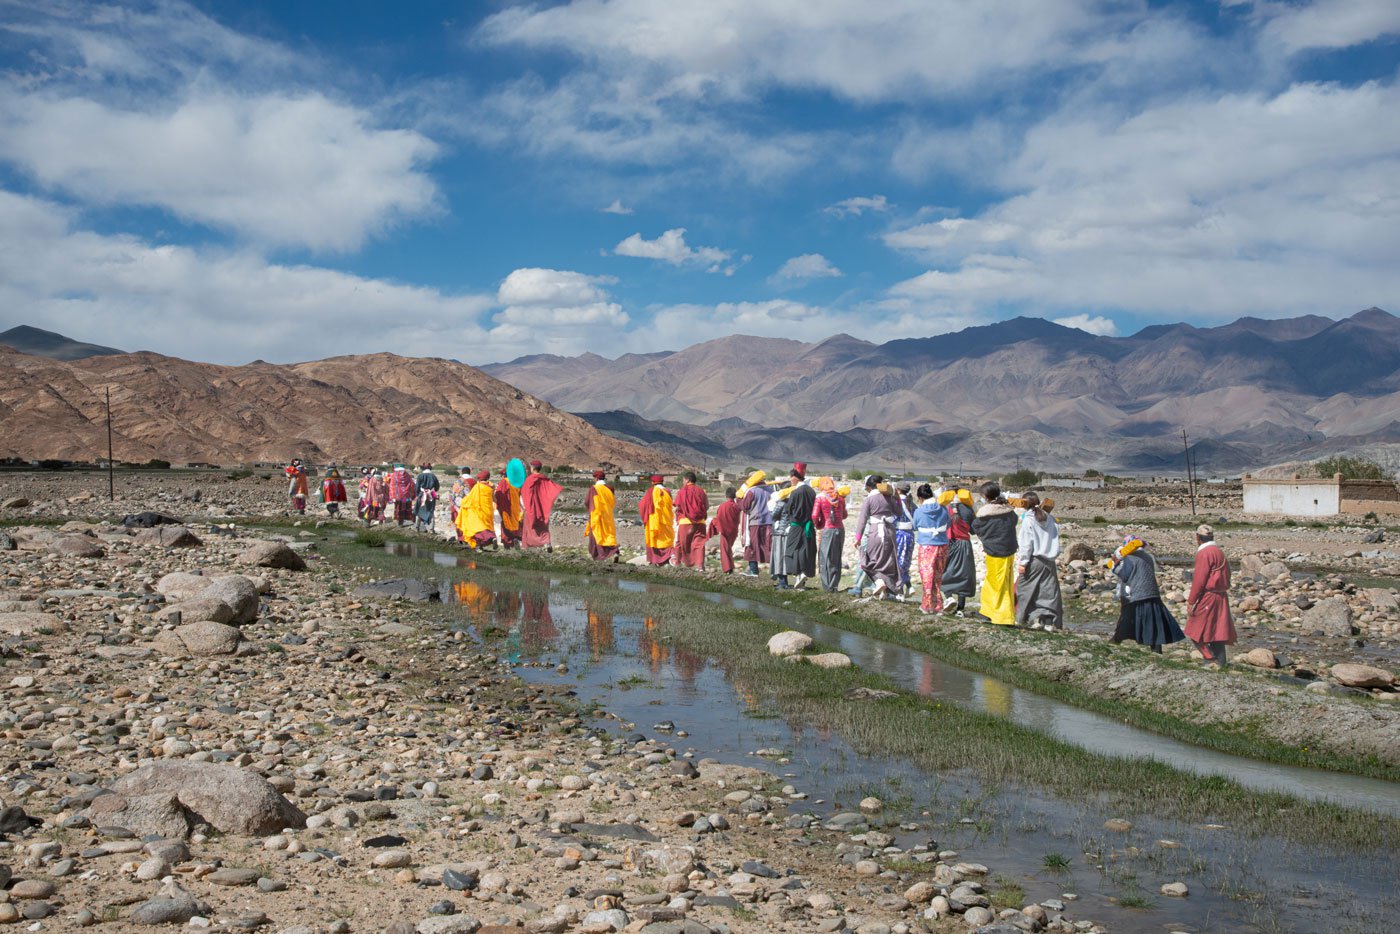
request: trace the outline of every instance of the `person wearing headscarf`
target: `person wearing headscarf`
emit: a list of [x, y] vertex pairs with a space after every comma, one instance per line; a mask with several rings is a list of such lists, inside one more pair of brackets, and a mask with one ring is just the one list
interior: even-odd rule
[[500, 472], [500, 479], [494, 489], [494, 498], [495, 506], [500, 515], [501, 529], [501, 544], [504, 549], [520, 548], [523, 517], [523, 508], [519, 489], [510, 484], [507, 475], [507, 471], [504, 467]]
[[918, 564], [922, 587], [921, 612], [926, 615], [942, 612], [943, 598], [941, 587], [948, 543], [948, 531], [951, 521], [949, 511], [939, 503], [930, 484], [924, 483], [917, 489], [918, 504], [913, 515], [913, 523], [918, 554]]
[[458, 512], [456, 524], [462, 541], [472, 550], [496, 546], [494, 493], [490, 481], [490, 471], [483, 470], [479, 472], [474, 483], [469, 490]]
[[788, 519], [788, 500], [793, 488], [789, 485], [773, 492], [769, 500], [770, 515], [772, 523], [772, 548], [770, 558], [770, 577], [775, 581], [784, 578], [788, 572], [787, 536], [790, 530]]
[[1120, 601], [1120, 615], [1111, 642], [1115, 644], [1128, 640], [1150, 647], [1153, 652], [1160, 654], [1162, 645], [1174, 643], [1185, 638], [1176, 619], [1161, 600], [1156, 571], [1156, 561], [1142, 540], [1131, 534], [1125, 537], [1124, 544], [1110, 557], [1108, 564], [1118, 581], [1117, 594]]
[[414, 528], [426, 531], [432, 530], [436, 506], [440, 489], [440, 481], [432, 469], [431, 464], [422, 464], [418, 475], [415, 479], [415, 490], [414, 511], [415, 515]]
[[708, 514], [708, 499], [694, 472], [688, 471], [683, 474], [683, 485], [675, 494], [673, 502], [677, 524], [675, 560], [677, 565], [704, 570], [704, 551]]
[[471, 476], [470, 468], [464, 467], [459, 470], [459, 477], [454, 482], [450, 490], [449, 501], [449, 517], [453, 531], [452, 537], [459, 537], [456, 529], [457, 515], [465, 498], [475, 481]]
[[1222, 550], [1214, 539], [1213, 529], [1207, 524], [1197, 527], [1195, 537], [1197, 545], [1191, 587], [1188, 597], [1188, 617], [1185, 632], [1201, 653], [1207, 664], [1223, 667], [1227, 664], [1227, 646], [1236, 643], [1236, 633], [1229, 605], [1230, 569]]
[[957, 616], [963, 615], [967, 599], [976, 591], [977, 579], [976, 565], [971, 540], [971, 525], [975, 517], [970, 490], [960, 489], [956, 491], [946, 489], [938, 498], [938, 502], [949, 510], [950, 520], [945, 567], [942, 579], [942, 591], [945, 597], [956, 597], [956, 604], [945, 603], [945, 610]]
[[594, 483], [585, 494], [585, 512], [587, 516], [586, 535], [587, 546], [591, 558], [596, 561], [612, 560], [616, 564], [619, 556], [616, 534], [615, 513], [615, 493], [607, 483], [605, 472], [600, 469], [593, 472]]
[[414, 479], [403, 465], [395, 464], [387, 480], [389, 498], [393, 505], [395, 520], [400, 527], [413, 516], [413, 502], [417, 493]]
[[895, 546], [894, 524], [900, 513], [896, 491], [879, 475], [873, 475], [868, 482], [871, 489], [863, 504], [857, 520], [856, 545], [861, 549], [861, 567], [868, 577], [875, 581], [873, 595], [885, 599], [894, 593], [898, 585], [898, 570]]
[[531, 460], [530, 471], [520, 490], [523, 510], [523, 542], [525, 547], [544, 547], [548, 552], [552, 552], [550, 523], [553, 505], [563, 490], [562, 486], [544, 475], [542, 462], [538, 460]]
[[328, 513], [334, 517], [338, 517], [340, 504], [348, 502], [348, 497], [345, 485], [337, 468], [331, 466], [322, 484], [322, 497]]
[[1017, 548], [1017, 516], [1012, 506], [1007, 503], [996, 481], [987, 481], [979, 490], [983, 504], [978, 510], [972, 524], [972, 533], [978, 537], [984, 549], [987, 572], [980, 594], [980, 615], [995, 625], [1014, 626], [1016, 622], [1013, 597], [1014, 558]]
[[771, 492], [765, 484], [766, 474], [761, 470], [756, 470], [747, 479], [739, 493], [739, 505], [743, 515], [744, 543], [744, 559], [748, 564], [748, 576], [758, 576], [760, 564], [767, 564], [771, 558], [773, 527], [770, 504]]
[[790, 474], [791, 491], [787, 497], [787, 515], [788, 526], [785, 545], [787, 558], [784, 569], [785, 573], [777, 579], [780, 590], [788, 587], [787, 575], [796, 572], [798, 576], [795, 585], [799, 589], [803, 587], [807, 579], [816, 576], [817, 550], [813, 517], [816, 503], [816, 494], [813, 488], [805, 482], [805, 464], [798, 463]]
[[663, 485], [664, 476], [655, 473], [650, 479], [652, 486], [639, 502], [639, 513], [644, 525], [644, 535], [648, 564], [664, 566], [672, 560], [675, 542], [675, 519], [672, 495]]
[[907, 596], [911, 585], [911, 571], [915, 542], [913, 519], [915, 507], [910, 495], [911, 489], [909, 482], [900, 482], [896, 488], [898, 507], [900, 511], [895, 520], [895, 537], [896, 559], [899, 574], [898, 589], [901, 596]]
[[300, 514], [305, 514], [308, 495], [308, 475], [300, 459], [293, 459], [290, 465], [285, 469], [285, 473], [289, 480], [289, 495], [293, 509]]
[[1063, 601], [1057, 574], [1056, 559], [1061, 551], [1057, 523], [1036, 492], [1030, 491], [1021, 498], [1025, 508], [1018, 531], [1016, 595], [1016, 618], [1019, 625], [1056, 632], [1063, 628]]
[[818, 492], [813, 514], [813, 522], [818, 536], [819, 580], [824, 591], [835, 593], [838, 589], [842, 570], [842, 556], [845, 535], [846, 499], [839, 491], [832, 477], [820, 477], [816, 483]]
[[733, 486], [725, 489], [725, 500], [717, 507], [714, 518], [710, 521], [707, 531], [710, 541], [718, 541], [718, 548], [722, 573], [731, 574], [735, 568], [733, 549], [739, 533], [742, 513], [737, 501], [737, 492]]
[[385, 511], [388, 501], [388, 488], [380, 470], [376, 468], [371, 471], [366, 488], [367, 496], [366, 519], [367, 523], [383, 522], [385, 518]]

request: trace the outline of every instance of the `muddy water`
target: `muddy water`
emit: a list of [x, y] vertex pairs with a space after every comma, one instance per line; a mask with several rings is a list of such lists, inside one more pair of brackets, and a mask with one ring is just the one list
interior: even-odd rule
[[[530, 589], [492, 587], [492, 571], [482, 568], [465, 581], [443, 581], [444, 595], [507, 634], [507, 647], [527, 680], [565, 684], [650, 736], [668, 737], [668, 722], [690, 736], [671, 739], [677, 749], [762, 767], [785, 777], [810, 797], [793, 803], [792, 811], [825, 814], [848, 808], [870, 793], [886, 801], [890, 814], [918, 829], [891, 831], [906, 848], [920, 843], [959, 851], [1023, 887], [1029, 901], [1076, 895], [1070, 916], [1105, 921], [1113, 931], [1385, 930], [1400, 904], [1393, 888], [1400, 864], [1394, 856], [1352, 855], [1236, 837], [1227, 828], [1156, 821], [1133, 814], [1134, 830], [1125, 837], [1101, 829], [1108, 815], [1090, 801], [1066, 801], [1027, 787], [990, 788], [963, 774], [930, 774], [901, 759], [862, 756], [840, 738], [785, 719], [708, 658], [664, 645], [655, 635], [665, 604], [658, 600], [658, 614], [647, 618], [604, 613], [542, 574]], [[1304, 770], [1284, 779], [1266, 778], [1276, 767], [1211, 753], [1132, 729], [887, 643], [864, 638], [755, 601], [611, 578], [589, 584], [721, 603], [797, 628], [916, 693], [994, 713], [1070, 741], [1093, 735], [1089, 748], [1115, 755], [1154, 755], [1179, 766], [1254, 780], [1252, 784], [1326, 797], [1363, 798], [1378, 810], [1394, 813], [1398, 788], [1369, 781], [1347, 791], [1331, 780], [1349, 778]], [[391, 543], [390, 550], [452, 568], [470, 564], [458, 555]], [[1177, 880], [1191, 886], [1190, 899], [1169, 899], [1156, 894], [1159, 885]], [[1127, 910], [1112, 900], [1142, 894], [1151, 899], [1153, 910]], [[1069, 872], [1045, 870], [1044, 857], [1053, 852], [1069, 858]]]

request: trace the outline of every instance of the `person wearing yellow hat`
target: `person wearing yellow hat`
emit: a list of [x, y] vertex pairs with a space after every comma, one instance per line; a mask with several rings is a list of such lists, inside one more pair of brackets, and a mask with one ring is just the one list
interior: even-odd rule
[[771, 492], [765, 483], [766, 475], [763, 470], [756, 470], [747, 479], [739, 495], [739, 505], [743, 515], [744, 558], [748, 566], [747, 575], [753, 577], [758, 576], [760, 564], [769, 562], [772, 555], [773, 521], [770, 504]]

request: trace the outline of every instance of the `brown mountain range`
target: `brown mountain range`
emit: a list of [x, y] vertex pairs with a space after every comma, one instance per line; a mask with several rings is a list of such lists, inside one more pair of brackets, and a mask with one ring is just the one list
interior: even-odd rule
[[1400, 319], [1373, 307], [1340, 321], [1313, 315], [1277, 321], [1247, 318], [1213, 329], [1180, 324], [1151, 327], [1129, 337], [1101, 337], [1036, 318], [1021, 318], [941, 336], [875, 344], [842, 334], [817, 343], [734, 336], [721, 338], [671, 353], [608, 359], [592, 355], [575, 358], [530, 357], [482, 369], [630, 439], [664, 439], [675, 453], [686, 434], [694, 435], [693, 451], [715, 460], [801, 454], [816, 460], [886, 465], [907, 463], [997, 467], [1018, 459], [1048, 469], [1100, 468], [1167, 469], [1180, 460], [1182, 428], [1203, 442], [1201, 464], [1219, 471], [1246, 469], [1259, 463], [1400, 439]]
[[285, 366], [260, 362], [234, 367], [192, 362], [147, 352], [93, 356], [68, 362], [0, 347], [0, 458], [91, 460], [107, 456], [104, 392], [111, 388], [115, 458], [138, 463], [149, 459], [226, 464], [280, 461], [297, 455], [312, 462], [375, 463], [390, 460], [497, 467], [511, 457], [537, 457], [551, 465], [676, 469], [678, 462], [605, 435], [582, 420], [464, 364], [440, 359], [410, 359], [388, 354], [350, 356]]

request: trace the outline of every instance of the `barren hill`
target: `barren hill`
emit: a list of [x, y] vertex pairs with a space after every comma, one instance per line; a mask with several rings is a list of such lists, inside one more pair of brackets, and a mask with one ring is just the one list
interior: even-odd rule
[[513, 456], [537, 457], [551, 465], [676, 468], [677, 462], [605, 436], [584, 421], [466, 365], [441, 359], [413, 359], [387, 354], [341, 357], [289, 366], [255, 362], [238, 368], [199, 363], [143, 352], [65, 362], [0, 348], [0, 457], [90, 460], [106, 456], [104, 390], [111, 387], [116, 456], [119, 460], [232, 463], [282, 460], [296, 455], [315, 462], [375, 463], [386, 459], [497, 467]]

